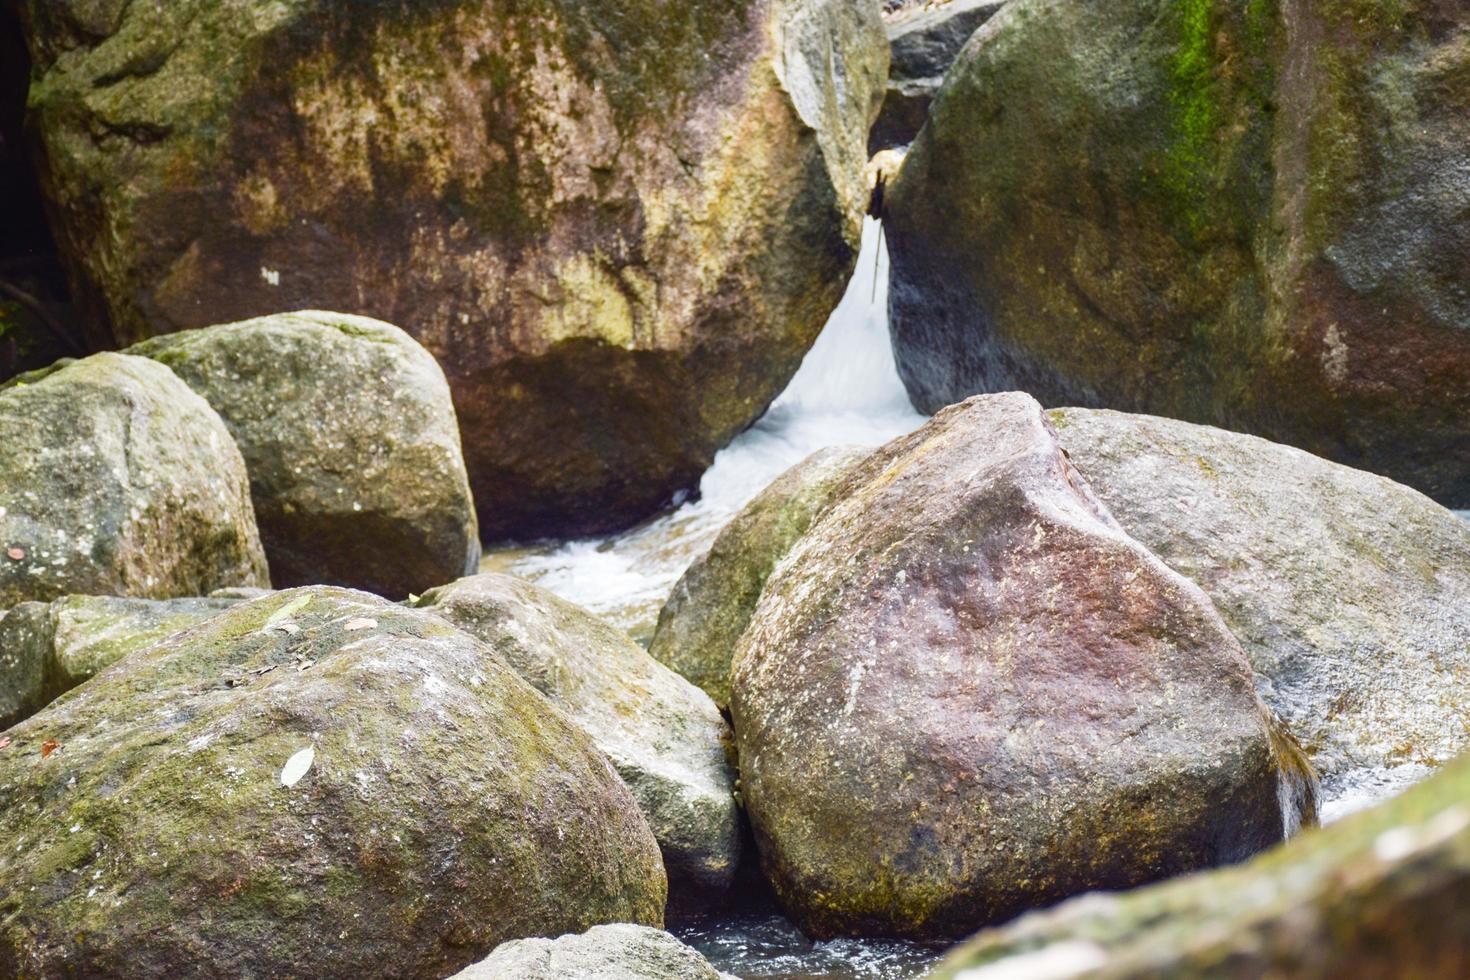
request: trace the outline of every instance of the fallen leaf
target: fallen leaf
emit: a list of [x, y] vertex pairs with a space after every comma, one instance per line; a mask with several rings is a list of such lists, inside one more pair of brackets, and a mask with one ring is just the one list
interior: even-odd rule
[[344, 631], [355, 631], [367, 629], [374, 629], [379, 625], [375, 619], [367, 618], [355, 618], [349, 620], [344, 626]]
[[46, 740], [42, 746], [42, 755], [43, 759], [47, 757], [62, 746], [60, 742], [53, 740]]
[[309, 746], [292, 755], [288, 760], [281, 771], [280, 778], [282, 785], [288, 788], [292, 787], [303, 778], [314, 762], [314, 747]]
[[4, 737], [0, 737], [0, 749], [4, 749], [10, 745], [12, 740], [8, 735]]
[[9, 547], [6, 552], [7, 557], [14, 561], [18, 562], [24, 560], [28, 554], [23, 548], [17, 547]]

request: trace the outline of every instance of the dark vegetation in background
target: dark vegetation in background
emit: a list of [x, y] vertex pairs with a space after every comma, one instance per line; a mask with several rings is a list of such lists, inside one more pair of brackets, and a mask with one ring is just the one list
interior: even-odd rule
[[31, 63], [17, 22], [11, 12], [0, 8], [0, 381], [26, 370], [44, 366], [63, 356], [76, 356], [86, 352], [42, 204], [40, 191], [22, 131]]

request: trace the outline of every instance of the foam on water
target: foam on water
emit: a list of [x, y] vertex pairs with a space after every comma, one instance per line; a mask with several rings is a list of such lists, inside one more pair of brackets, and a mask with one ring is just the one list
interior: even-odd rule
[[527, 578], [609, 619], [641, 640], [647, 640], [660, 607], [686, 566], [703, 553], [733, 515], [780, 474], [820, 448], [848, 444], [877, 445], [920, 426], [925, 419], [914, 410], [896, 372], [887, 328], [887, 256], [876, 220], [866, 220], [858, 265], [845, 295], [785, 391], [759, 421], [718, 454], [700, 484], [698, 498], [657, 519], [620, 535], [489, 556], [486, 567]]
[[946, 946], [896, 941], [842, 939], [822, 942], [809, 940], [785, 918], [774, 914], [748, 913], [731, 916], [710, 924], [675, 927], [674, 932], [682, 941], [701, 952], [718, 970], [748, 980], [909, 980], [924, 976], [943, 953]]

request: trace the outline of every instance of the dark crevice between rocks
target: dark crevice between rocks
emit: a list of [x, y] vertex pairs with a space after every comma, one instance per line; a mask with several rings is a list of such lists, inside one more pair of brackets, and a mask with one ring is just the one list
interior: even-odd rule
[[15, 15], [0, 8], [0, 381], [52, 363], [62, 357], [88, 353], [46, 217], [36, 174], [23, 132], [31, 63]]

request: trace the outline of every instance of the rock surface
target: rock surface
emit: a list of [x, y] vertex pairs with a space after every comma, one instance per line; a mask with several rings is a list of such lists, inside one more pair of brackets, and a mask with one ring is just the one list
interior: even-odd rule
[[723, 980], [734, 980], [716, 971], [703, 956], [666, 932], [642, 926], [619, 924], [595, 927], [583, 934], [563, 936], [555, 940], [541, 938], [516, 940], [502, 945], [487, 959], [455, 975], [454, 980]]
[[886, 25], [890, 43], [891, 64], [883, 107], [869, 137], [869, 152], [875, 153], [885, 148], [909, 145], [926, 122], [929, 108], [943, 81], [943, 77], [972, 34], [998, 12], [1008, 0], [950, 0], [941, 4], [910, 7], [888, 18]]
[[268, 586], [269, 580], [240, 453], [219, 416], [168, 369], [141, 358], [108, 353], [24, 375], [0, 387], [0, 610], [28, 600], [48, 601], [71, 593], [163, 598], [203, 594], [225, 586]]
[[1441, 0], [1405, 0], [1389, 4], [1311, 0], [1247, 3], [1219, 0], [1135, 0], [1106, 4], [1053, 0], [1016, 0], [984, 26], [946, 79], [926, 127], [887, 194], [886, 229], [892, 255], [891, 324], [901, 374], [920, 410], [932, 410], [978, 391], [1026, 389], [1048, 405], [1086, 405], [1186, 419], [1253, 433], [1394, 478], [1453, 506], [1470, 506], [1470, 316], [1464, 258], [1470, 245], [1470, 43], [1470, 8]]
[[1248, 864], [1116, 896], [1088, 896], [984, 934], [950, 954], [933, 974], [934, 980], [1002, 980], [1043, 976], [1094, 980], [1162, 977], [1288, 977], [1312, 980], [1345, 977], [1459, 978], [1470, 970], [1470, 760], [1460, 760], [1430, 780], [1375, 809], [1302, 836]]
[[765, 869], [781, 901], [808, 933], [947, 937], [1089, 889], [1125, 887], [1249, 856], [1294, 833], [1300, 815], [1312, 821], [1315, 776], [1257, 699], [1242, 650], [1203, 593], [1124, 533], [1066, 460], [1037, 403], [1024, 394], [972, 398], [875, 453], [850, 473], [841, 499], [819, 518], [772, 575], [734, 657], [732, 704], [743, 792]]
[[188, 598], [157, 600], [91, 596], [70, 596], [50, 603], [28, 602], [16, 606], [0, 617], [0, 729], [9, 728], [125, 656], [201, 622], [236, 604], [240, 600], [223, 598]]
[[1062, 445], [1100, 499], [1129, 533], [1206, 591], [1240, 642], [1255, 671], [1260, 695], [1301, 741], [1328, 787], [1351, 778], [1352, 771], [1405, 765], [1438, 766], [1470, 745], [1470, 525], [1422, 495], [1392, 481], [1249, 436], [1183, 422], [1104, 411], [1068, 409], [1049, 413]]
[[623, 1], [614, 13], [573, 0], [524, 5], [452, 0], [428, 4], [183, 0], [162, 4], [19, 2], [35, 66], [31, 123], [44, 165], [42, 178], [81, 299], [122, 345], [161, 332], [307, 307], [365, 314], [401, 325], [439, 357], [454, 390], [483, 531], [490, 538], [590, 533], [633, 523], [696, 482], [718, 448], [753, 421], [784, 386], [840, 297], [857, 253], [867, 130], [881, 99], [888, 54], [876, 0]]
[[710, 899], [730, 886], [740, 858], [739, 818], [734, 797], [734, 773], [726, 756], [730, 733], [716, 706], [698, 689], [653, 659], [621, 632], [586, 611], [530, 583], [504, 575], [481, 574], [426, 593], [417, 605], [486, 643], [507, 664], [576, 723], [611, 760], [645, 813], [662, 851], [670, 885], [671, 900], [679, 904]]
[[635, 803], [607, 760], [579, 730], [498, 661], [491, 649], [431, 616], [358, 592], [322, 587], [282, 592], [236, 606], [196, 628], [129, 656], [9, 732], [0, 759], [0, 976], [241, 977], [312, 973], [324, 976], [437, 978], [461, 969], [511, 937], [575, 931], [612, 920], [661, 925], [666, 885], [655, 841]]
[[659, 615], [658, 625], [649, 647], [649, 654], [704, 690], [723, 709], [730, 700], [730, 666], [736, 644], [748, 625], [768, 576], [818, 515], [827, 509], [846, 474], [872, 451], [864, 448], [845, 447], [820, 450], [777, 478], [733, 518], [703, 556], [696, 560], [679, 580]]
[[474, 572], [481, 550], [450, 391], [434, 358], [399, 328], [363, 317], [308, 311], [172, 334], [131, 347], [128, 352], [165, 363], [220, 414], [244, 456], [261, 536], [277, 587], [328, 584], [357, 588], [398, 599]]

